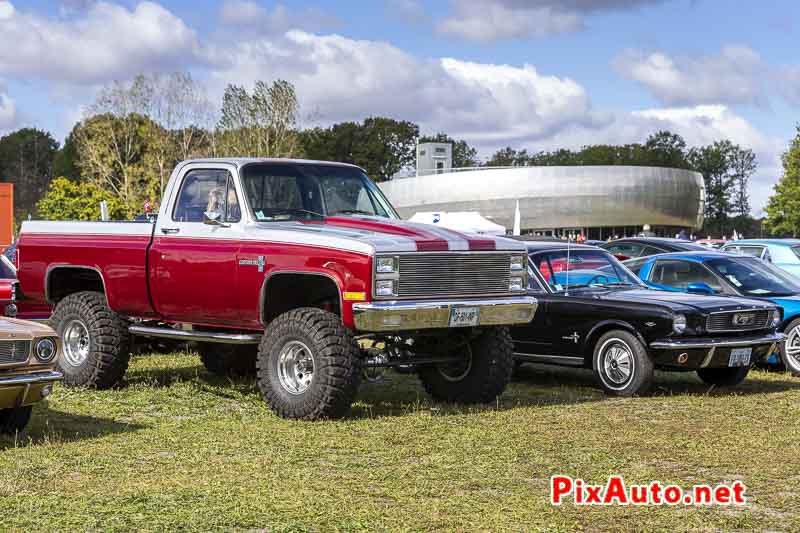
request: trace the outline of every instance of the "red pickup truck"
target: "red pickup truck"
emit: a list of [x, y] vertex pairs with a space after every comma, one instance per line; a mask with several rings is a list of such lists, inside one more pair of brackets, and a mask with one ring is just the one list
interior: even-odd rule
[[264, 398], [281, 417], [308, 419], [340, 417], [348, 411], [362, 376], [386, 367], [414, 365], [427, 391], [438, 400], [465, 402], [490, 402], [505, 389], [513, 369], [512, 344], [506, 325], [530, 322], [536, 310], [536, 300], [527, 295], [526, 251], [522, 242], [459, 233], [426, 225], [403, 222], [380, 191], [358, 167], [344, 164], [274, 159], [213, 159], [182, 162], [173, 172], [155, 222], [23, 222], [19, 242], [19, 282], [27, 300], [55, 306], [51, 323], [63, 340], [63, 356], [58, 363], [67, 384], [103, 388], [114, 386], [127, 370], [131, 335], [197, 341], [204, 365], [214, 373], [255, 371]]

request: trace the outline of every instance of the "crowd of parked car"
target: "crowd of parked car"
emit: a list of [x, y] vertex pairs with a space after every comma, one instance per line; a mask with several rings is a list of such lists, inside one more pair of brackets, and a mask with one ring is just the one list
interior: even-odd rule
[[490, 401], [502, 392], [514, 368], [530, 362], [591, 369], [599, 386], [610, 396], [644, 395], [653, 383], [654, 370], [693, 373], [710, 386], [736, 386], [756, 364], [766, 364], [800, 375], [800, 277], [800, 240], [777, 239], [698, 243], [680, 239], [628, 238], [590, 245], [554, 240], [485, 238], [402, 221], [358, 167], [310, 162], [228, 160], [188, 162], [175, 169], [158, 216], [132, 223], [24, 223], [19, 251], [14, 245], [0, 257], [0, 369], [0, 434], [21, 431], [28, 423], [33, 405], [51, 394], [53, 383], [62, 380], [69, 386], [112, 387], [122, 381], [133, 344], [148, 339], [195, 342], [205, 367], [216, 374], [254, 374], [265, 399], [281, 417], [309, 419], [340, 417], [349, 406], [361, 378], [374, 379], [387, 367], [416, 371], [434, 399], [469, 403]]

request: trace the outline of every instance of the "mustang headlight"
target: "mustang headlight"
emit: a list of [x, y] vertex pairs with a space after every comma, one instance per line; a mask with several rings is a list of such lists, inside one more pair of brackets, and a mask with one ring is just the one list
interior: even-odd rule
[[376, 272], [382, 274], [389, 273], [393, 273], [397, 271], [397, 257], [378, 257], [376, 260]]
[[35, 345], [34, 354], [37, 360], [42, 363], [49, 363], [57, 356], [57, 346], [56, 341], [52, 338], [46, 337], [37, 341]]
[[774, 309], [771, 313], [770, 327], [775, 328], [779, 326], [781, 321], [781, 314], [779, 310], [778, 309]]
[[673, 331], [678, 334], [682, 334], [686, 329], [687, 323], [685, 315], [678, 314], [673, 316]]

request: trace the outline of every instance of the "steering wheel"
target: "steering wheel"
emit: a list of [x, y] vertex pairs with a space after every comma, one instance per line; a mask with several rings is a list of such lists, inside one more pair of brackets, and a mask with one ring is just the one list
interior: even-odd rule
[[[596, 280], [601, 284], [608, 283], [609, 281], [608, 277], [604, 275], [599, 275], [599, 274], [594, 276], [588, 281], [587, 285], [592, 285], [594, 284]], [[601, 283], [600, 280], [604, 280]]]

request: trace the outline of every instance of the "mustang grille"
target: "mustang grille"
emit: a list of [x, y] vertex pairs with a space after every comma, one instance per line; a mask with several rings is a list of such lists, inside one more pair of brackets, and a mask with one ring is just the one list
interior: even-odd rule
[[31, 342], [26, 340], [21, 340], [19, 341], [0, 341], [0, 365], [27, 362], [29, 355]]
[[762, 329], [767, 327], [770, 317], [770, 311], [766, 310], [756, 310], [754, 311], [747, 311], [725, 312], [712, 313], [707, 319], [706, 328], [708, 332], [739, 331]]
[[398, 297], [405, 298], [451, 295], [455, 296], [470, 295], [497, 295], [509, 293], [510, 263], [511, 254], [507, 253], [440, 254], [418, 253], [399, 256], [399, 266]]

